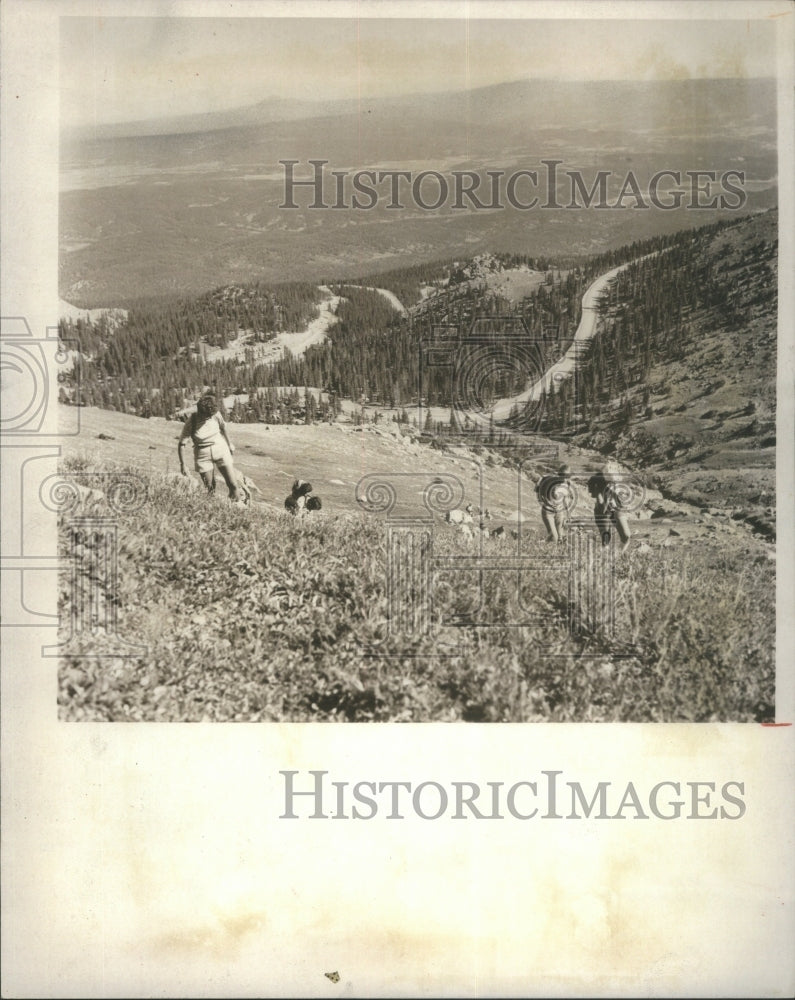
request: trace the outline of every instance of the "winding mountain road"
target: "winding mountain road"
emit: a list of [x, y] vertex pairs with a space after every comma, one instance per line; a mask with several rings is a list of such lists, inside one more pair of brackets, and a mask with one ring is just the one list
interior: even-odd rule
[[539, 400], [543, 392], [548, 394], [559, 389], [562, 382], [574, 373], [582, 344], [593, 338], [597, 331], [598, 321], [597, 307], [600, 297], [619, 273], [631, 266], [657, 254], [653, 253], [618, 266], [599, 276], [588, 288], [582, 297], [582, 315], [571, 346], [561, 358], [548, 368], [545, 374], [519, 395], [498, 399], [487, 413], [465, 411], [471, 422], [487, 427], [491, 421], [498, 422], [508, 420], [514, 409]]

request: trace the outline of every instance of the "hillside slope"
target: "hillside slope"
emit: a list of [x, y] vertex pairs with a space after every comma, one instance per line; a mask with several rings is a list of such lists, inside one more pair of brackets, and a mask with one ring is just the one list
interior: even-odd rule
[[[550, 468], [537, 461], [526, 469], [520, 510], [517, 470], [459, 445], [443, 453], [374, 426], [361, 431], [348, 426], [231, 427], [240, 466], [262, 489], [262, 499], [247, 510], [232, 507], [223, 497], [187, 492], [175, 472], [177, 423], [82, 408], [82, 433], [65, 448], [64, 473], [94, 472], [106, 477], [120, 467], [142, 473], [149, 491], [141, 509], [118, 516], [119, 560], [118, 616], [121, 635], [147, 647], [140, 659], [93, 659], [102, 638], [84, 633], [82, 653], [63, 660], [59, 676], [59, 706], [63, 719], [355, 721], [767, 721], [774, 714], [774, 568], [772, 548], [742, 526], [663, 499], [652, 490], [633, 525], [633, 546], [617, 563], [614, 599], [618, 629], [634, 647], [633, 655], [615, 658], [612, 644], [597, 633], [574, 639], [563, 626], [514, 626], [529, 615], [562, 613], [567, 595], [566, 573], [500, 570], [517, 555], [548, 554], [531, 479]], [[434, 634], [426, 640], [387, 635], [389, 618], [383, 516], [363, 512], [354, 499], [354, 485], [365, 473], [424, 473], [430, 479], [451, 472], [465, 484], [465, 499], [491, 508], [488, 527], [505, 526], [504, 535], [475, 542], [496, 565], [478, 584], [478, 573], [461, 569], [440, 573], [433, 590]], [[324, 503], [321, 513], [294, 520], [280, 506], [294, 476], [310, 479]], [[458, 558], [472, 556], [474, 543], [437, 516], [433, 529], [435, 552]], [[602, 458], [569, 446], [553, 461], [568, 460], [577, 476], [589, 475]], [[72, 604], [67, 573], [62, 584], [61, 611], [65, 622]], [[590, 517], [590, 502], [583, 496], [575, 514]], [[380, 641], [388, 657], [367, 655], [368, 648]], [[455, 643], [456, 652], [444, 654], [444, 641]], [[64, 560], [71, 553], [64, 533]]]
[[630, 336], [623, 349], [624, 356], [640, 351], [639, 343], [654, 314], [649, 302], [649, 288], [661, 298], [667, 321], [677, 329], [641, 378], [628, 376], [628, 384], [592, 429], [574, 438], [582, 445], [597, 448], [653, 475], [658, 486], [668, 495], [708, 508], [717, 507], [752, 521], [757, 528], [773, 538], [775, 524], [777, 275], [777, 211], [773, 211], [740, 220], [715, 232], [699, 234], [686, 267], [700, 288], [693, 305], [684, 304], [679, 290], [683, 277], [682, 269], [663, 275], [664, 260], [644, 273], [619, 277], [605, 322], [615, 327], [629, 324]]

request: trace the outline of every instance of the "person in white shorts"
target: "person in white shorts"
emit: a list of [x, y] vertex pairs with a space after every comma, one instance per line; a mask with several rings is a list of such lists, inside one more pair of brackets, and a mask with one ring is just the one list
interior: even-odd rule
[[229, 496], [232, 501], [240, 500], [232, 456], [233, 448], [229, 440], [224, 419], [218, 411], [215, 396], [207, 395], [199, 399], [196, 411], [186, 421], [179, 439], [178, 450], [181, 471], [183, 475], [187, 475], [182, 450], [186, 446], [188, 437], [192, 440], [194, 451], [195, 469], [200, 475], [208, 491], [213, 493], [215, 486], [215, 473], [216, 467], [223, 477], [229, 491]]

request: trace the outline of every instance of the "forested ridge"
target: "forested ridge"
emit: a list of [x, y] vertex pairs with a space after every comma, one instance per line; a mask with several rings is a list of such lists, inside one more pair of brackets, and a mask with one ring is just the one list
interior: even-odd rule
[[[502, 296], [480, 280], [472, 262], [452, 261], [419, 265], [329, 286], [328, 292], [341, 296], [327, 339], [298, 357], [284, 351], [281, 360], [262, 362], [254, 349], [283, 331], [299, 331], [320, 314], [321, 287], [305, 283], [228, 286], [196, 298], [131, 308], [125, 321], [113, 329], [106, 318], [60, 322], [61, 337], [79, 341], [81, 353], [62, 382], [61, 401], [98, 406], [143, 415], [174, 417], [207, 385], [220, 396], [245, 395], [249, 399], [236, 405], [231, 419], [244, 421], [327, 418], [336, 411], [328, 402], [346, 399], [399, 409], [422, 402], [436, 407], [452, 404], [449, 374], [427, 370], [421, 381], [421, 345], [430, 343], [440, 328], [464, 339], [472, 330], [499, 343], [507, 328], [518, 329], [536, 343], [546, 366], [566, 352], [579, 322], [583, 292], [599, 274], [632, 260], [600, 303], [600, 330], [580, 372], [576, 413], [573, 387], [568, 383], [546, 403], [545, 431], [562, 433], [589, 427], [606, 416], [627, 422], [648, 403], [648, 378], [653, 365], [664, 358], [681, 359], [692, 334], [688, 317], [699, 307], [714, 310], [728, 330], [742, 324], [750, 306], [739, 300], [740, 290], [706, 251], [717, 233], [753, 221], [739, 218], [635, 243], [594, 257], [557, 259], [491, 254], [490, 268], [501, 270], [523, 267], [544, 272], [544, 283], [516, 302]], [[768, 259], [776, 249], [762, 240], [753, 251], [759, 259], [746, 274], [762, 298], [776, 296]], [[322, 391], [307, 415], [304, 394], [287, 415], [271, 388], [310, 386]], [[249, 347], [234, 357], [208, 361], [207, 346], [223, 348], [245, 332]], [[490, 389], [495, 397], [523, 390], [522, 377], [495, 373]], [[373, 287], [390, 290], [409, 308], [407, 316], [397, 312]]]

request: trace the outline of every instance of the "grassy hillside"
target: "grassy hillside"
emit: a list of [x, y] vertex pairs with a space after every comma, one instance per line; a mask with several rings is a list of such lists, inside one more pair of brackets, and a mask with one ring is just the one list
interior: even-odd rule
[[[486, 572], [482, 610], [474, 572], [443, 573], [433, 591], [435, 636], [417, 641], [388, 637], [388, 657], [367, 657], [365, 649], [386, 636], [385, 523], [357, 508], [349, 479], [376, 469], [458, 471], [474, 495], [476, 485], [462, 453], [411, 452], [389, 435], [308, 427], [269, 432], [259, 427], [233, 429], [257, 434], [267, 449], [259, 460], [237, 435], [242, 467], [253, 474], [268, 501], [243, 510], [185, 487], [164, 471], [162, 449], [174, 444], [175, 424], [95, 412], [96, 426], [111, 427], [116, 441], [89, 442], [89, 422], [64, 463], [64, 472], [111, 471], [118, 460], [147, 478], [148, 498], [140, 510], [118, 516], [119, 564], [118, 610], [120, 635], [148, 647], [140, 659], [94, 659], [102, 640], [86, 635], [83, 657], [67, 657], [59, 672], [59, 712], [66, 720], [235, 721], [730, 721], [770, 721], [774, 712], [774, 566], [769, 545], [726, 519], [699, 517], [689, 508], [651, 499], [652, 517], [634, 522], [634, 545], [618, 563], [615, 600], [618, 632], [638, 648], [633, 656], [617, 658], [599, 634], [574, 639], [562, 628], [513, 628], [529, 612], [562, 612], [566, 598], [565, 572], [517, 573]], [[321, 475], [314, 485], [324, 500], [324, 511], [303, 520], [292, 519], [271, 502], [288, 490], [287, 470], [303, 475], [309, 467]], [[506, 524], [515, 470], [489, 468], [489, 501]], [[436, 553], [468, 554], [472, 544], [437, 518], [433, 537]], [[536, 507], [523, 527], [525, 551], [545, 551]], [[510, 532], [486, 543], [489, 555], [511, 557], [517, 545]], [[72, 598], [66, 572], [60, 589], [62, 620], [68, 621]], [[340, 437], [339, 451], [326, 459], [322, 444]], [[69, 516], [99, 511], [87, 501]], [[448, 641], [457, 643], [456, 655], [439, 656]], [[594, 457], [571, 453], [583, 470]], [[453, 616], [466, 623], [468, 627], [444, 625]], [[63, 558], [69, 557], [67, 532], [63, 532]], [[338, 487], [328, 481], [333, 468], [339, 476]], [[543, 656], [539, 638], [551, 644]]]

